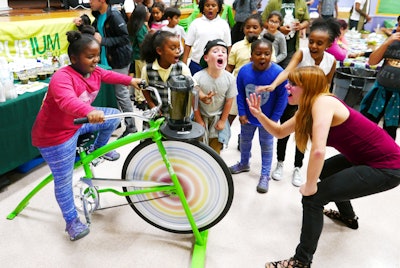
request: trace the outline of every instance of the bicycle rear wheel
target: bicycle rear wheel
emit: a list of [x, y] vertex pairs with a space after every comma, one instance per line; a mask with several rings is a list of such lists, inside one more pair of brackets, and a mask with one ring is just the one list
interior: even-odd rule
[[[181, 184], [198, 229], [202, 231], [210, 228], [219, 222], [226, 214], [231, 206], [234, 191], [232, 177], [227, 166], [220, 156], [212, 149], [197, 141], [162, 141], [168, 157]], [[127, 200], [135, 212], [146, 221], [154, 226], [163, 230], [175, 233], [192, 233], [192, 229], [184, 211], [180, 200], [178, 196], [162, 192], [151, 193], [127, 196]], [[157, 145], [151, 141], [147, 141], [140, 144], [131, 151], [124, 164], [122, 172], [122, 180], [137, 180], [163, 182], [171, 182], [170, 176], [160, 154]], [[124, 192], [135, 189], [132, 187], [123, 187]]]

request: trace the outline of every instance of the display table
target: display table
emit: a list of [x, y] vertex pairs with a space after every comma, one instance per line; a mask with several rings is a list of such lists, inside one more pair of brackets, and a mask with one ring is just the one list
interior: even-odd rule
[[[376, 76], [382, 65], [383, 61], [375, 65], [370, 65], [368, 61], [370, 59], [364, 56], [360, 56], [356, 58], [347, 58], [342, 61], [338, 61], [335, 76], [333, 80], [333, 93], [339, 98], [345, 101], [350, 106], [356, 109], [359, 109], [360, 102], [365, 95], [373, 86], [376, 80]], [[379, 34], [374, 33], [366, 35], [353, 31], [348, 31], [346, 34], [346, 38], [348, 42], [348, 55], [368, 55], [384, 42], [385, 37]]]
[[[365, 55], [369, 53], [368, 55], [378, 47], [385, 41], [386, 37], [383, 35], [374, 33], [370, 34], [362, 34], [357, 32], [351, 31], [346, 32], [346, 37], [348, 44], [348, 55], [352, 54], [353, 55]], [[379, 70], [382, 64], [382, 62], [376, 65], [370, 65], [368, 61], [368, 57], [360, 56], [356, 58], [347, 58], [343, 61], [338, 63], [338, 67], [351, 67], [365, 69]]]
[[[31, 129], [41, 105], [44, 96], [47, 91], [47, 87], [32, 93], [25, 93], [12, 100], [8, 100], [0, 104], [0, 149], [1, 153], [0, 160], [0, 175], [12, 170], [25, 163], [39, 156], [39, 152], [36, 147], [33, 147], [31, 143]], [[114, 107], [115, 109], [117, 106], [113, 85], [103, 84], [99, 93], [92, 106]]]

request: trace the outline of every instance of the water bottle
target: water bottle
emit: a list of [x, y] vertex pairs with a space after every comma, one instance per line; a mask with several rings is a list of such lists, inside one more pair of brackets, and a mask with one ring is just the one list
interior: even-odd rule
[[14, 87], [14, 77], [13, 70], [11, 69], [9, 64], [7, 63], [4, 67], [4, 69], [1, 80], [5, 90], [6, 99], [14, 99], [18, 97], [18, 95]]
[[6, 96], [5, 91], [6, 93], [5, 87], [0, 79], [0, 102], [5, 102], [6, 100]]
[[18, 97], [18, 95], [16, 91], [14, 86], [13, 79], [8, 79], [7, 81], [6, 79], [5, 85], [6, 95], [6, 99], [14, 99]]
[[3, 102], [7, 100], [5, 99], [10, 99], [14, 97], [14, 95], [10, 96], [10, 87], [13, 86], [14, 79], [13, 78], [13, 74], [8, 65], [7, 61], [2, 59], [1, 61], [0, 59], [0, 86], [1, 90], [0, 95], [0, 101]]

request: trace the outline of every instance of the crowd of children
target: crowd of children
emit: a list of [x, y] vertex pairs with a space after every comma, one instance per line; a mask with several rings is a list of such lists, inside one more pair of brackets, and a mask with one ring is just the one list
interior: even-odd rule
[[[341, 35], [335, 18], [328, 18], [316, 20], [310, 34], [309, 47], [305, 49], [298, 49], [299, 31], [308, 27], [308, 14], [297, 13], [302, 3], [294, 6], [290, 5], [284, 9], [272, 10], [280, 7], [280, 0], [272, 1], [266, 6], [262, 16], [258, 13], [253, 12], [241, 23], [244, 39], [232, 44], [230, 27], [227, 22], [219, 16], [223, 7], [223, 0], [200, 0], [198, 4], [201, 15], [192, 21], [186, 32], [179, 24], [181, 13], [177, 7], [167, 7], [161, 0], [148, 3], [136, 3], [127, 25], [133, 51], [130, 72], [131, 77], [141, 78], [154, 85], [158, 83], [165, 85], [170, 76], [183, 74], [194, 78], [195, 83], [200, 93], [200, 110], [194, 112], [194, 120], [204, 126], [206, 130], [204, 141], [219, 153], [228, 140], [218, 140], [218, 132], [230, 132], [230, 126], [238, 114], [242, 129], [238, 140], [238, 148], [241, 152], [241, 161], [230, 168], [233, 174], [249, 170], [249, 159], [252, 135], [258, 127], [262, 152], [262, 170], [257, 192], [267, 192], [269, 179], [282, 180], [283, 164], [288, 137], [278, 140], [277, 152], [278, 160], [277, 166], [270, 176], [271, 154], [266, 152], [272, 148], [272, 138], [251, 115], [246, 107], [247, 88], [256, 87], [258, 92], [272, 92], [263, 94], [269, 115], [274, 115], [273, 120], [283, 123], [295, 114], [297, 107], [286, 104], [282, 98], [278, 100], [275, 96], [285, 96], [274, 92], [277, 87], [281, 92], [288, 74], [298, 66], [317, 65], [323, 68], [330, 82], [335, 71], [336, 61], [325, 52], [331, 50], [336, 57], [343, 57], [336, 54], [345, 49], [344, 34], [347, 25], [341, 22]], [[135, 90], [133, 99], [136, 106], [141, 109], [150, 108], [157, 104], [151, 93]], [[295, 167], [292, 179], [293, 185], [299, 186], [304, 182], [300, 172], [304, 155], [296, 148]], [[251, 69], [255, 73], [260, 72], [260, 77], [248, 82], [248, 78], [255, 75], [251, 72], [246, 74], [246, 79], [239, 75], [241, 69]], [[165, 87], [159, 89], [165, 102], [161, 111], [164, 116], [167, 112], [167, 91]], [[204, 63], [209, 66], [203, 71]], [[247, 130], [248, 125], [256, 127]], [[219, 44], [211, 48], [212, 44]], [[281, 108], [285, 109], [282, 115]], [[263, 73], [268, 73], [264, 78]]]
[[[358, 227], [357, 218], [349, 203], [349, 199], [393, 188], [399, 184], [399, 162], [382, 157], [381, 146], [396, 159], [400, 159], [400, 150], [391, 137], [328, 92], [337, 66], [335, 58], [341, 61], [346, 45], [344, 34], [347, 24], [332, 17], [329, 12], [313, 22], [308, 38], [308, 47], [298, 48], [299, 32], [308, 27], [308, 13], [298, 15], [298, 9], [302, 9], [302, 4], [285, 6], [285, 11], [271, 9], [283, 5], [280, 0], [271, 0], [262, 15], [252, 13], [241, 24], [244, 38], [232, 45], [230, 27], [219, 15], [223, 7], [223, 0], [199, 0], [199, 9], [202, 15], [193, 21], [186, 32], [179, 24], [180, 10], [175, 7], [167, 7], [159, 0], [151, 4], [136, 4], [125, 25], [121, 24], [129, 35], [132, 51], [129, 75], [114, 72], [121, 66], [115, 65], [114, 71], [107, 71], [97, 67], [97, 63], [107, 59], [112, 63], [111, 48], [102, 53], [109, 29], [102, 28], [109, 24], [106, 16], [100, 27], [101, 13], [96, 19], [93, 27], [81, 17], [78, 31], [68, 32], [70, 65], [60, 69], [54, 75], [32, 131], [32, 140], [53, 172], [56, 198], [66, 223], [66, 230], [71, 240], [79, 239], [89, 234], [89, 227], [80, 221], [74, 206], [71, 181], [77, 139], [80, 134], [97, 131], [98, 135], [92, 149], [105, 145], [120, 122], [115, 119], [104, 122], [104, 115], [118, 113], [116, 109], [91, 106], [102, 82], [134, 87], [134, 104], [147, 104], [142, 109], [157, 106], [155, 96], [148, 91], [140, 91], [138, 84], [142, 80], [158, 88], [162, 102], [160, 116], [169, 116], [168, 81], [173, 76], [182, 75], [192, 80], [200, 96], [199, 109], [193, 111], [193, 120], [205, 128], [205, 135], [200, 139], [218, 153], [228, 144], [231, 133], [230, 126], [238, 114], [240, 125], [240, 160], [228, 169], [233, 175], [249, 171], [254, 133], [258, 131], [261, 156], [260, 178], [255, 191], [262, 193], [268, 192], [270, 179], [282, 180], [287, 138], [296, 131], [296, 156], [292, 184], [300, 188], [303, 198], [304, 215], [301, 241], [294, 256], [287, 260], [267, 263], [265, 267], [310, 267], [311, 262], [322, 227], [323, 214], [354, 229]], [[390, 176], [393, 181], [377, 188], [369, 186], [363, 191], [357, 178], [365, 176], [372, 181], [380, 181]], [[307, 145], [312, 136], [312, 146], [306, 181], [299, 175]], [[331, 144], [344, 154], [324, 162], [322, 149]], [[356, 139], [361, 135], [363, 143], [370, 142], [365, 129], [375, 132], [371, 151], [357, 145]], [[271, 173], [274, 136], [278, 138], [277, 168]], [[343, 202], [337, 203], [339, 211], [323, 211], [323, 206], [331, 201], [348, 201], [348, 206], [344, 207]], [[352, 117], [361, 121], [362, 128], [353, 133], [343, 130], [349, 122], [356, 124]], [[400, 37], [397, 30], [385, 45], [397, 48]], [[73, 118], [87, 116], [90, 123], [78, 126], [72, 124]], [[118, 160], [119, 154], [112, 150], [103, 157], [111, 161]], [[373, 178], [369, 175], [355, 175], [357, 167], [377, 175]], [[343, 194], [328, 185], [339, 185], [350, 190]], [[353, 185], [344, 183], [342, 173], [354, 181]], [[382, 59], [383, 51], [378, 49], [374, 59]], [[350, 143], [346, 143], [341, 140], [343, 136], [348, 136]], [[377, 136], [384, 137], [384, 142], [378, 140]], [[96, 31], [105, 31], [100, 37]], [[134, 128], [134, 122], [128, 122]]]
[[[200, 109], [193, 112], [193, 120], [204, 126], [207, 131], [203, 140], [219, 153], [228, 142], [230, 135], [230, 126], [239, 113], [241, 128], [238, 141], [238, 148], [241, 152], [241, 160], [230, 168], [232, 173], [236, 174], [250, 169], [249, 163], [252, 138], [255, 130], [259, 130], [262, 153], [260, 182], [257, 187], [257, 192], [267, 192], [269, 179], [281, 180], [283, 176], [283, 165], [288, 137], [278, 139], [276, 169], [271, 173], [272, 152], [272, 138], [251, 115], [246, 107], [249, 88], [257, 88], [257, 92], [263, 96], [263, 104], [268, 106], [265, 111], [276, 121], [284, 122], [294, 116], [298, 106], [287, 105], [283, 88], [289, 73], [299, 66], [308, 66], [317, 65], [323, 69], [330, 83], [335, 72], [336, 60], [324, 50], [331, 51], [337, 57], [342, 57], [346, 47], [344, 36], [347, 24], [332, 18], [317, 19], [311, 29], [308, 48], [299, 49], [299, 33], [309, 27], [309, 14], [298, 11], [303, 8], [303, 2], [281, 8], [281, 0], [274, 0], [269, 3], [262, 14], [253, 12], [240, 24], [244, 38], [232, 44], [232, 33], [226, 20], [220, 17], [223, 7], [223, 0], [199, 0], [198, 5], [201, 15], [191, 22], [186, 32], [179, 24], [181, 13], [177, 7], [167, 7], [161, 0], [148, 3], [136, 3], [135, 8], [127, 23], [133, 52], [129, 75], [138, 78], [142, 78], [152, 85], [163, 84], [159, 89], [164, 102], [161, 115], [168, 114], [166, 82], [171, 76], [183, 74], [192, 78], [200, 94]], [[135, 90], [133, 100], [140, 109], [150, 108], [156, 105], [154, 97], [149, 93]], [[296, 148], [295, 167], [292, 178], [293, 185], [299, 187], [304, 181], [300, 173], [304, 154]], [[228, 139], [219, 139], [218, 132], [229, 133]], [[249, 69], [245, 76], [239, 72]], [[255, 79], [249, 81], [250, 76]]]

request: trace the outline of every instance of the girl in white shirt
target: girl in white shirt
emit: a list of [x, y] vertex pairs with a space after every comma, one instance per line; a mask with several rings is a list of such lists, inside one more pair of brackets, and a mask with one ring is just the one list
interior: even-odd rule
[[217, 39], [221, 39], [228, 45], [228, 52], [230, 51], [231, 43], [230, 27], [226, 21], [220, 18], [218, 14], [222, 11], [223, 0], [199, 0], [199, 8], [203, 16], [194, 20], [190, 25], [186, 36], [184, 52], [182, 60], [187, 65], [190, 54], [190, 62], [189, 67], [191, 71], [192, 75], [201, 70], [200, 61], [204, 53], [204, 49], [208, 41]]

